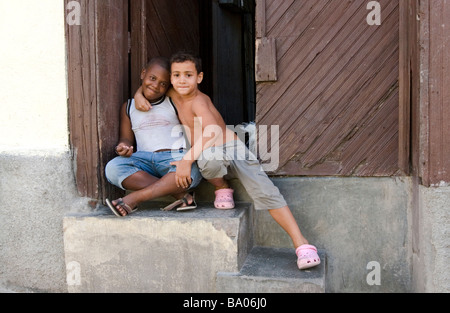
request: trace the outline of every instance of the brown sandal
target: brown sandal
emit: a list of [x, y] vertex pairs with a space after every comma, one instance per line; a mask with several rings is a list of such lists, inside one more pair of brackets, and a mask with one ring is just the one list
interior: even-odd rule
[[[184, 211], [193, 210], [197, 208], [197, 204], [195, 200], [195, 192], [188, 192], [182, 199], [178, 200], [167, 206], [166, 207], [161, 209], [163, 211], [170, 211], [174, 209], [175, 208], [177, 208], [177, 211]], [[191, 195], [192, 197], [192, 202], [193, 203], [189, 204], [187, 199], [187, 195]], [[187, 205], [183, 207], [182, 206], [183, 204]]]
[[[106, 199], [106, 202], [111, 211], [117, 216], [120, 217], [124, 217], [137, 211], [138, 210], [136, 207], [133, 211], [130, 206], [125, 203], [124, 203], [122, 198], [121, 198], [117, 200], [118, 202], [115, 207], [109, 199]], [[128, 213], [126, 215], [122, 215], [118, 209], [116, 207], [118, 206], [126, 212]]]

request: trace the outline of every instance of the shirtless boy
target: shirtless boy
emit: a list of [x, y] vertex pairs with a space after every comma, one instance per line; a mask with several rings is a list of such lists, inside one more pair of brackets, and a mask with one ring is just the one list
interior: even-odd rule
[[[175, 103], [181, 122], [184, 126], [191, 143], [191, 148], [180, 161], [172, 162], [177, 168], [175, 178], [178, 187], [185, 188], [190, 184], [191, 167], [196, 160], [202, 176], [218, 189], [229, 189], [224, 176], [229, 173], [239, 179], [254, 202], [256, 210], [267, 210], [277, 223], [285, 230], [292, 240], [298, 258], [297, 262], [299, 269], [307, 269], [319, 265], [320, 261], [316, 247], [310, 245], [302, 233], [284, 198], [266, 174], [257, 160], [249, 160], [244, 156], [248, 152], [244, 144], [237, 137], [235, 133], [228, 129], [222, 117], [213, 104], [210, 98], [199, 90], [198, 85], [203, 81], [203, 74], [201, 66], [201, 60], [189, 54], [179, 53], [173, 56], [171, 60], [171, 81], [174, 88], [167, 93]], [[142, 96], [136, 95], [137, 109], [145, 109], [146, 104]], [[219, 154], [222, 158], [216, 158]]]

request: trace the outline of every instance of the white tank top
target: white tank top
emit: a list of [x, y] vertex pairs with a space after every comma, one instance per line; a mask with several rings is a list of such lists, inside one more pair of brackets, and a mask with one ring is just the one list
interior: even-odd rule
[[152, 109], [147, 112], [143, 112], [136, 109], [134, 99], [130, 103], [127, 108], [127, 113], [131, 120], [132, 128], [136, 138], [137, 151], [156, 152], [156, 151], [169, 149], [174, 150], [178, 150], [182, 148], [186, 148], [186, 141], [184, 135], [182, 126], [179, 121], [175, 107], [170, 98], [166, 96], [158, 102], [152, 104]]

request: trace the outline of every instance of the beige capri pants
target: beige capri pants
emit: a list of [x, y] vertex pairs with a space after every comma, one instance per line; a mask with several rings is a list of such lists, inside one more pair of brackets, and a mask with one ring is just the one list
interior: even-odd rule
[[257, 159], [247, 148], [243, 142], [239, 140], [235, 140], [218, 147], [212, 147], [205, 150], [197, 161], [198, 168], [205, 179], [224, 178], [228, 179], [235, 178], [240, 180], [247, 192], [254, 202], [255, 210], [270, 210], [279, 209], [288, 205], [277, 187], [273, 183], [264, 171], [261, 165]]

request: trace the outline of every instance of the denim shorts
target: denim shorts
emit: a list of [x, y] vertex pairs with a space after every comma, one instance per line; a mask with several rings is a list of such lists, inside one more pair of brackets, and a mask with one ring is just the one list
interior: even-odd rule
[[[106, 167], [105, 170], [106, 177], [110, 183], [124, 190], [126, 189], [122, 186], [123, 181], [137, 172], [144, 171], [157, 178], [161, 178], [169, 173], [176, 172], [176, 166], [169, 165], [172, 162], [181, 160], [186, 152], [182, 150], [178, 151], [150, 152], [139, 151], [135, 153], [130, 157], [117, 157], [109, 162]], [[196, 163], [192, 164], [191, 174], [192, 182], [190, 189], [197, 187], [201, 181], [202, 177]]]

